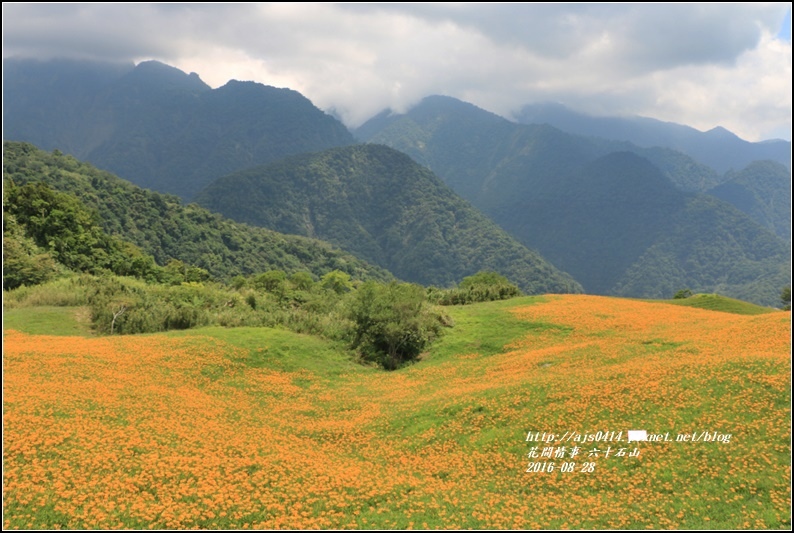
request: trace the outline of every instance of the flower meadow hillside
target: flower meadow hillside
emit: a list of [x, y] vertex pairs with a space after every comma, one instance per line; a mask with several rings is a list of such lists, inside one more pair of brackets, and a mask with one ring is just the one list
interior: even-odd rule
[[[569, 295], [528, 298], [449, 309], [457, 325], [415, 364], [390, 372], [348, 362], [330, 342], [282, 330], [263, 328], [211, 328], [165, 334], [101, 337], [31, 335], [14, 330], [4, 331], [3, 527], [7, 529], [223, 528], [240, 529], [416, 529], [674, 528], [789, 529], [791, 525], [790, 313], [781, 311], [752, 316], [615, 298]], [[488, 346], [484, 335], [463, 339], [468, 324], [480, 321], [481, 332], [516, 323], [522, 332], [500, 350]]]

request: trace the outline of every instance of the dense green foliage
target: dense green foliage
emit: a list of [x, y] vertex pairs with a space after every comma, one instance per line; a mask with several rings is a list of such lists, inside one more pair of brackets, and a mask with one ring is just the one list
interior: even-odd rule
[[417, 285], [392, 283], [385, 285], [368, 281], [357, 290], [349, 306], [349, 317], [352, 321], [354, 335], [352, 346], [361, 351], [364, 360], [372, 361], [389, 370], [393, 370], [417, 358], [441, 331], [441, 318], [426, 305], [425, 289]]
[[46, 282], [54, 277], [59, 272], [59, 267], [52, 254], [38, 246], [31, 238], [26, 236], [24, 228], [20, 227], [14, 216], [4, 211], [3, 218], [3, 289], [11, 289], [25, 285], [34, 285]]
[[[178, 198], [142, 189], [70, 156], [42, 151], [29, 144], [6, 142], [4, 146], [3, 170], [4, 182], [21, 186], [28, 183], [44, 182], [57, 191], [73, 194], [91, 211], [97, 213], [102, 227], [107, 233], [121, 237], [141, 248], [144, 253], [153, 256], [158, 265], [166, 265], [172, 258], [205, 271], [217, 279], [229, 280], [238, 275], [247, 275], [273, 270], [283, 270], [289, 274], [305, 270], [317, 278], [335, 269], [345, 272], [355, 279], [392, 279], [390, 274], [317, 240], [285, 235], [259, 228], [252, 228], [223, 218], [193, 204], [183, 206]], [[178, 270], [181, 263], [173, 263], [172, 267]]]
[[[4, 191], [4, 218], [9, 218], [3, 229], [8, 229], [10, 245], [8, 270], [4, 269], [4, 288], [13, 288], [23, 284], [33, 284], [44, 281], [50, 277], [51, 268], [47, 261], [47, 257], [73, 271], [96, 273], [107, 271], [120, 275], [162, 280], [163, 272], [155, 263], [152, 257], [141, 252], [138, 247], [116, 237], [107, 234], [100, 225], [97, 214], [90, 212], [75, 196], [54, 191], [45, 183], [33, 183], [20, 186], [8, 183]], [[30, 264], [21, 264], [18, 248], [22, 245], [15, 228], [23, 228], [24, 237], [29, 238], [40, 250], [46, 250], [46, 255], [29, 255]]]
[[353, 137], [340, 122], [316, 108], [310, 101], [295, 91], [248, 82], [232, 81], [214, 91], [196, 76], [154, 61], [143, 62], [136, 66], [67, 61], [4, 60], [4, 139], [32, 142], [48, 150], [60, 149], [144, 187], [189, 198], [213, 179], [233, 171], [273, 161], [290, 155], [354, 143]]
[[509, 282], [507, 278], [495, 272], [489, 271], [481, 271], [474, 275], [464, 278], [458, 287], [444, 290], [432, 288], [428, 289], [428, 296], [431, 301], [440, 305], [462, 305], [480, 302], [504, 300], [520, 296], [521, 292], [517, 286]]
[[749, 216], [758, 223], [772, 231], [787, 242], [791, 241], [791, 175], [789, 170], [781, 164], [770, 161], [755, 161], [741, 171], [728, 173], [725, 182], [707, 192], [709, 194], [729, 203]]
[[448, 97], [429, 97], [405, 114], [382, 114], [357, 130], [368, 141], [384, 143], [406, 153], [435, 172], [458, 193], [478, 207], [523, 244], [538, 251], [554, 265], [573, 276], [590, 293], [645, 297], [667, 297], [683, 286], [702, 292], [715, 291], [766, 305], [776, 305], [778, 289], [790, 280], [789, 245], [725, 202], [711, 201], [683, 190], [702, 190], [714, 183], [715, 173], [670, 150], [639, 148], [628, 143], [573, 136], [547, 125], [518, 125], [463, 102]]
[[245, 279], [244, 285], [237, 289], [212, 282], [185, 282], [174, 284], [147, 283], [143, 280], [109, 275], [98, 276], [84, 274], [67, 276], [38, 286], [28, 286], [4, 292], [4, 308], [22, 308], [34, 306], [89, 306], [92, 326], [97, 334], [133, 334], [192, 328], [204, 325], [241, 326], [284, 326], [299, 332], [334, 337], [335, 323], [344, 324], [342, 316], [330, 316], [332, 309], [340, 303], [338, 295], [315, 284], [303, 291], [287, 280], [281, 291], [275, 289], [271, 292], [256, 287], [255, 281], [258, 275]]
[[426, 285], [448, 286], [482, 269], [498, 270], [528, 293], [577, 292], [582, 290], [577, 283], [515, 240], [454, 193], [429, 171], [395, 150], [379, 145], [359, 145], [299, 156], [268, 165], [239, 172], [216, 181], [196, 197], [200, 204], [236, 220], [283, 232], [321, 238], [393, 272], [398, 278]]

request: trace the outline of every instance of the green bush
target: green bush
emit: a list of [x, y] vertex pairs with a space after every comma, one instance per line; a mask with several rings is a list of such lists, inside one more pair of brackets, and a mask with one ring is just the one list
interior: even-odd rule
[[314, 281], [310, 273], [305, 271], [300, 271], [291, 275], [289, 279], [294, 289], [302, 291], [310, 291], [314, 284]]
[[98, 331], [109, 334], [124, 334], [145, 333], [198, 327], [217, 323], [219, 313], [226, 307], [245, 307], [242, 298], [236, 294], [217, 286], [197, 283], [185, 283], [176, 286], [158, 285], [148, 285], [138, 280], [108, 276], [97, 278], [89, 291], [89, 299], [92, 315], [92, 321]]
[[321, 287], [339, 294], [346, 293], [352, 289], [352, 284], [350, 275], [339, 270], [334, 270], [322, 276], [320, 283]]
[[415, 360], [441, 331], [441, 322], [437, 313], [430, 309], [426, 301], [425, 290], [417, 285], [392, 283], [385, 285], [367, 281], [356, 291], [350, 301], [348, 315], [352, 323], [353, 332], [352, 347], [358, 349], [363, 359], [374, 362], [389, 370], [394, 370], [408, 362]]
[[434, 303], [441, 305], [463, 305], [472, 303], [507, 299], [520, 296], [521, 292], [517, 286], [509, 282], [507, 278], [495, 272], [487, 271], [482, 271], [474, 275], [464, 278], [458, 288], [444, 290], [433, 288], [428, 289], [428, 299]]

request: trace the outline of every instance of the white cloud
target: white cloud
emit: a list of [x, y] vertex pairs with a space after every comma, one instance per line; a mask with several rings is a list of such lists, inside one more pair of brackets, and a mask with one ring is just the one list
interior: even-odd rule
[[212, 86], [223, 85], [230, 77], [297, 89], [322, 108], [334, 108], [353, 126], [385, 107], [403, 109], [429, 94], [449, 94], [504, 115], [528, 102], [554, 100], [594, 113], [641, 114], [709, 129], [719, 124], [750, 140], [782, 135], [791, 138], [791, 43], [775, 39], [789, 4], [320, 4], [271, 3], [267, 4], [32, 4], [3, 4], [4, 56], [69, 57], [128, 60], [158, 59], [187, 71], [195, 71]]
[[790, 140], [792, 93], [792, 64], [791, 45], [775, 39], [767, 32], [757, 47], [742, 54], [737, 60], [735, 66], [709, 65], [705, 67], [682, 67], [674, 71], [658, 73], [647, 89], [657, 95], [656, 102], [646, 110], [663, 113], [670, 120], [681, 122], [685, 120], [691, 125], [700, 129], [708, 129], [718, 124], [748, 139], [756, 139], [787, 135]]

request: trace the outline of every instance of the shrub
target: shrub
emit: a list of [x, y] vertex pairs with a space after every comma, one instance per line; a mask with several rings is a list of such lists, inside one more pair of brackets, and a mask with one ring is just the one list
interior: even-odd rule
[[352, 289], [352, 284], [350, 275], [339, 270], [334, 270], [322, 276], [320, 283], [321, 287], [339, 294], [346, 293]]
[[417, 358], [431, 341], [440, 333], [441, 323], [438, 316], [427, 305], [424, 289], [417, 285], [392, 283], [385, 285], [367, 281], [356, 291], [351, 299], [348, 316], [353, 325], [352, 347], [359, 350], [364, 359], [376, 363], [389, 370], [393, 370]]
[[428, 297], [431, 301], [440, 305], [463, 305], [472, 303], [507, 299], [522, 295], [520, 289], [503, 276], [495, 272], [487, 271], [482, 271], [474, 275], [464, 278], [457, 289], [440, 290], [434, 288], [428, 289]]
[[693, 292], [690, 289], [686, 288], [687, 289], [682, 289], [678, 291], [674, 294], [673, 299], [685, 299], [690, 297], [693, 296]]

